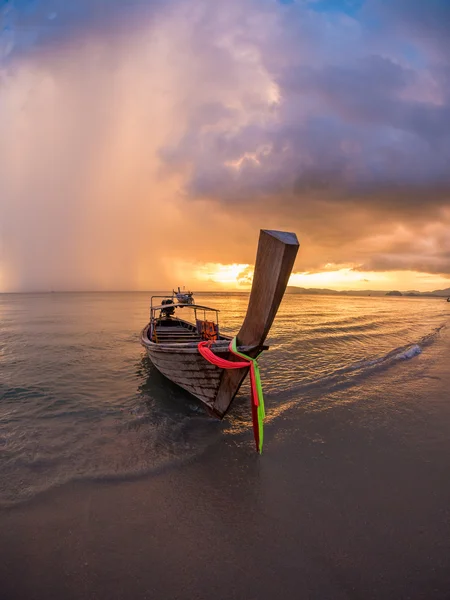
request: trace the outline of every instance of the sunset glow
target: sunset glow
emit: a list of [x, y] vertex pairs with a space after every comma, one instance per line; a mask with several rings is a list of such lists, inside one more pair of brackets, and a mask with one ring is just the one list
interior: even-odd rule
[[227, 265], [208, 263], [198, 268], [194, 273], [194, 277], [200, 282], [204, 281], [208, 281], [225, 285], [232, 286], [247, 285], [242, 280], [245, 276], [246, 270], [250, 266], [246, 264], [235, 264]]
[[[435, 275], [410, 271], [376, 272], [362, 272], [351, 267], [338, 268], [331, 270], [332, 265], [324, 265], [323, 271], [313, 273], [303, 272], [293, 272], [289, 280], [289, 286], [305, 288], [329, 289], [341, 291], [348, 290], [371, 290], [378, 291], [394, 289], [424, 291], [448, 287], [449, 283], [447, 279]], [[188, 287], [203, 291], [225, 290], [234, 291], [239, 290], [243, 291], [250, 290], [254, 271], [253, 265], [245, 264], [232, 264], [208, 263], [201, 265], [183, 262], [178, 264], [173, 270], [176, 275], [175, 280], [189, 283]]]

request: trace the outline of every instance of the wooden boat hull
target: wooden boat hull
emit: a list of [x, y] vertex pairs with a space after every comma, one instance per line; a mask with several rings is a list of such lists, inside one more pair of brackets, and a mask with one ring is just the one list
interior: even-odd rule
[[[158, 370], [169, 379], [199, 399], [212, 413], [221, 418], [225, 415], [248, 373], [249, 368], [224, 370], [208, 362], [198, 351], [198, 342], [201, 338], [198, 326], [178, 319], [178, 327], [171, 317], [176, 307], [169, 303], [151, 309], [151, 315], [156, 310], [161, 310], [162, 319], [154, 332], [154, 338], [150, 339], [148, 335], [150, 324], [142, 331], [141, 342], [145, 346], [150, 359]], [[247, 314], [237, 337], [238, 351], [255, 359], [265, 347], [264, 343], [274, 319], [283, 296], [294, 264], [299, 245], [296, 235], [292, 233], [267, 230], [261, 230], [255, 264], [255, 270]], [[219, 340], [213, 343], [211, 349], [215, 354], [229, 361], [235, 362], [240, 360], [228, 350], [230, 339], [220, 334]], [[193, 305], [206, 310], [212, 309]]]
[[[168, 379], [190, 393], [203, 403], [211, 412], [220, 418], [224, 414], [216, 410], [215, 403], [224, 373], [223, 369], [211, 364], [202, 357], [197, 348], [197, 343], [175, 344], [160, 344], [150, 341], [148, 337], [149, 325], [141, 333], [141, 342], [154, 366]], [[229, 340], [222, 340], [212, 345], [212, 351], [223, 358], [228, 360], [229, 354]], [[238, 391], [248, 372], [248, 368], [240, 369], [240, 381], [234, 392], [232, 400]], [[247, 347], [239, 347], [242, 352], [246, 351]]]

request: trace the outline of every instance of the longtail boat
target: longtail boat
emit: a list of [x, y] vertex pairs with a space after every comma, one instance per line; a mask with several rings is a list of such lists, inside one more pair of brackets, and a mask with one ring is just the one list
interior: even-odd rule
[[[239, 333], [234, 339], [220, 332], [218, 309], [195, 304], [192, 292], [174, 292], [169, 296], [155, 296], [151, 297], [150, 320], [141, 333], [141, 342], [154, 366], [166, 377], [199, 399], [211, 414], [221, 418], [226, 414], [246, 376], [252, 369], [252, 360], [257, 358], [263, 350], [269, 349], [264, 344], [286, 289], [299, 246], [295, 233], [261, 230], [252, 285], [247, 312]], [[215, 363], [228, 366], [221, 367], [205, 358], [205, 352], [216, 357]], [[180, 313], [193, 312], [191, 321], [180, 318]], [[242, 366], [230, 366], [234, 362]]]

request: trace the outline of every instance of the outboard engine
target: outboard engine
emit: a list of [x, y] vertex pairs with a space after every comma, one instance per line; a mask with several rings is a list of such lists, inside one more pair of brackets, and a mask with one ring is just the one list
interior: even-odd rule
[[[161, 309], [161, 315], [167, 318], [171, 317], [174, 313], [175, 311], [175, 307], [173, 306], [169, 306], [171, 307]], [[171, 298], [167, 298], [167, 299], [162, 300], [161, 305], [171, 305], [173, 304], [173, 300]]]

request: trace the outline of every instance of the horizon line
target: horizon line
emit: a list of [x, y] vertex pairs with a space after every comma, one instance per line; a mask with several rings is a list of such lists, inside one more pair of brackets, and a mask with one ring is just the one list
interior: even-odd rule
[[[359, 290], [355, 289], [315, 288], [310, 288], [299, 286], [288, 285], [286, 289], [287, 294], [291, 290], [302, 290], [316, 294], [320, 292], [332, 292], [338, 294], [352, 293], [357, 294], [365, 293], [382, 294], [388, 294], [394, 292], [398, 292], [402, 294], [435, 295], [440, 292], [447, 292], [450, 288], [439, 289], [437, 290], [421, 291], [410, 289], [406, 290], [392, 289], [379, 290], [367, 288]], [[50, 294], [63, 294], [114, 293], [134, 293], [151, 294], [163, 293], [164, 295], [173, 293], [165, 289], [143, 290], [91, 290], [87, 289], [83, 290], [58, 290], [38, 290], [16, 291], [0, 291], [0, 295]], [[227, 293], [241, 293], [243, 294], [251, 292], [251, 288], [242, 290], [236, 289], [198, 290], [192, 293], [194, 294]]]

